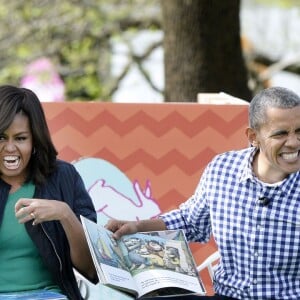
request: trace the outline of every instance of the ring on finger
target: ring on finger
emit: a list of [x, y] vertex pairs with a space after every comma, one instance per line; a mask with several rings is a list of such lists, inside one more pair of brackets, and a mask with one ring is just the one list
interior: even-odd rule
[[34, 213], [32, 212], [31, 211], [30, 216], [33, 218], [31, 219], [35, 219], [36, 218]]

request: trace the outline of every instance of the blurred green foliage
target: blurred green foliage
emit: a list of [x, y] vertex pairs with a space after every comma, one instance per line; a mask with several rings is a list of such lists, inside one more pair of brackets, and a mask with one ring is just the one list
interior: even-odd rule
[[[28, 0], [24, 1], [14, 0], [7, 1], [0, 0], [0, 84], [8, 83], [18, 85], [27, 65], [36, 59], [42, 57], [47, 57], [54, 63], [66, 86], [66, 99], [71, 100], [110, 100], [115, 78], [110, 75], [111, 38], [120, 35], [131, 28], [143, 29], [152, 27], [160, 29], [159, 13], [151, 14], [151, 10], [159, 11], [159, 0], [84, 0]], [[149, 18], [144, 15], [145, 7], [150, 13]]]
[[[137, 32], [144, 29], [155, 30], [162, 28], [161, 21], [160, 0], [28, 0], [24, 1], [16, 0], [0, 0], [0, 84], [13, 84], [18, 85], [29, 63], [41, 57], [48, 57], [55, 65], [66, 86], [66, 99], [70, 101], [77, 100], [88, 100], [110, 101], [114, 92], [118, 89], [119, 83], [129, 69], [128, 64], [118, 76], [111, 74], [111, 58], [113, 49], [112, 45], [115, 40], [129, 44], [127, 32]], [[300, 0], [240, 0], [253, 4], [279, 6], [283, 8], [289, 8], [293, 6], [300, 6]], [[129, 60], [139, 62], [147, 55], [138, 56], [132, 52]], [[144, 76], [150, 75], [144, 72]]]

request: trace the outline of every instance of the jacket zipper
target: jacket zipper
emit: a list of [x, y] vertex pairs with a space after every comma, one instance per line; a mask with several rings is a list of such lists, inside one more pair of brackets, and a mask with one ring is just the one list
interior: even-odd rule
[[50, 237], [47, 233], [42, 223], [40, 224], [43, 231], [46, 236], [50, 242], [57, 258], [59, 262], [60, 268], [61, 281], [66, 291], [68, 290], [65, 285], [64, 282], [62, 275], [62, 264], [61, 259], [58, 253], [57, 252], [55, 245]]

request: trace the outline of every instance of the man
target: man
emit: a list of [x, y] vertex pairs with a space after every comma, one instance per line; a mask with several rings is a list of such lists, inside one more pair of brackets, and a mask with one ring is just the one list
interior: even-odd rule
[[[249, 126], [245, 131], [251, 147], [237, 151], [230, 151], [216, 156], [205, 169], [193, 196], [174, 210], [164, 214], [155, 219], [132, 222], [110, 220], [106, 227], [113, 231], [116, 239], [122, 235], [139, 231], [174, 229], [183, 228], [189, 241], [207, 242], [212, 233], [217, 244], [221, 259], [215, 274], [214, 286], [216, 294], [212, 299], [300, 299], [300, 133], [300, 97], [290, 90], [280, 87], [272, 87], [262, 91], [253, 98], [249, 107]], [[195, 296], [188, 299], [196, 299]]]

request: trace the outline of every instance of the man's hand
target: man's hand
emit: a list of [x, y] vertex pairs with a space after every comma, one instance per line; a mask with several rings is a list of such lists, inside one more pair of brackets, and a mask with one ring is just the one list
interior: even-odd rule
[[128, 234], [133, 234], [138, 232], [157, 231], [166, 230], [166, 227], [164, 222], [160, 219], [138, 220], [140, 221], [126, 221], [122, 220], [110, 219], [105, 226], [105, 228], [113, 232], [113, 238], [118, 239], [122, 236]]

